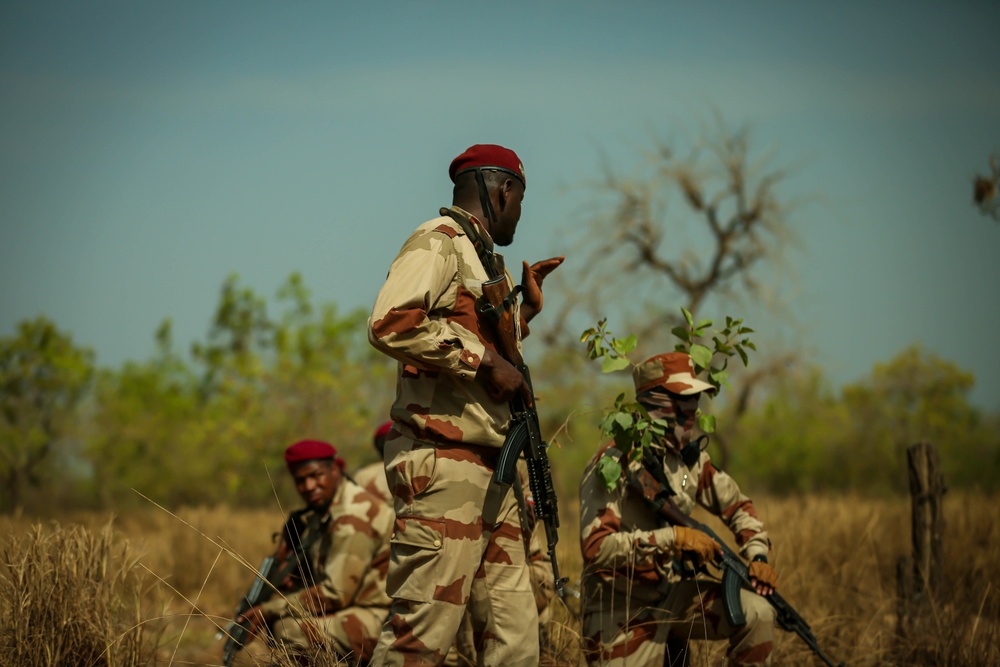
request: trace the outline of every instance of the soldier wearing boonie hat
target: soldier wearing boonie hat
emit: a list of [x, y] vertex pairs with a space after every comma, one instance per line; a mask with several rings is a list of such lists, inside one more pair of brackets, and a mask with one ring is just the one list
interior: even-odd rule
[[237, 622], [250, 628], [252, 636], [267, 633], [289, 655], [313, 653], [319, 647], [352, 664], [366, 664], [370, 658], [391, 602], [385, 592], [385, 579], [393, 517], [390, 509], [384, 501], [360, 487], [343, 474], [344, 462], [331, 444], [318, 440], [302, 440], [286, 448], [284, 458], [297, 490], [306, 505], [304, 509], [293, 512], [280, 535], [276, 559], [281, 565], [297, 544], [306, 550], [306, 563], [301, 563], [269, 600], [248, 610]]
[[[495, 350], [491, 322], [481, 321], [475, 307], [484, 281], [501, 276], [512, 291], [515, 282], [494, 248], [512, 243], [519, 222], [526, 183], [524, 165], [513, 150], [494, 144], [475, 144], [453, 159], [447, 171], [454, 186], [451, 206], [417, 228], [401, 248], [376, 299], [369, 322], [369, 342], [398, 361], [397, 398], [389, 413], [394, 423], [386, 438], [384, 463], [396, 515], [387, 585], [393, 604], [373, 660], [378, 665], [439, 665], [449, 651], [467, 608], [478, 631], [481, 664], [537, 667], [539, 646], [534, 598], [525, 561], [524, 534], [514, 492], [503, 499], [495, 522], [482, 520], [483, 501], [511, 418], [508, 400], [526, 383], [522, 375]], [[522, 339], [528, 334], [530, 321], [542, 309], [542, 282], [564, 259], [558, 257], [522, 267], [522, 299], [513, 306]]]
[[[648, 447], [646, 455], [638, 459], [608, 443], [590, 460], [581, 483], [581, 533], [584, 562], [583, 589], [583, 630], [587, 664], [617, 667], [681, 664], [677, 651], [685, 651], [688, 639], [727, 639], [729, 665], [768, 665], [773, 644], [774, 609], [763, 597], [776, 589], [777, 574], [766, 561], [771, 543], [751, 501], [729, 475], [715, 467], [703, 446], [704, 437], [695, 437], [700, 395], [716, 391], [714, 386], [698, 378], [690, 355], [678, 351], [653, 356], [632, 369], [637, 399], [654, 419], [664, 419], [668, 427], [664, 438]], [[623, 467], [623, 478], [654, 466], [668, 482], [671, 497], [686, 515], [699, 505], [722, 519], [734, 534], [742, 556], [749, 562], [756, 593], [743, 589], [739, 594], [748, 621], [744, 626], [732, 626], [726, 617], [720, 582], [683, 577], [682, 568], [671, 566], [683, 557], [702, 563], [715, 559], [719, 548], [712, 539], [700, 531], [681, 526], [664, 526], [655, 512], [625, 484], [616, 491], [608, 491], [597, 464], [604, 455], [617, 459]]]

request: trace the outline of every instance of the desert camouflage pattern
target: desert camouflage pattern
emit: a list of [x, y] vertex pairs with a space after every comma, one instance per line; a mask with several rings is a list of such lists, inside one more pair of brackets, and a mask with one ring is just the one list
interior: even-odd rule
[[[305, 648], [326, 645], [353, 664], [362, 664], [370, 658], [391, 602], [386, 593], [390, 537], [393, 520], [391, 509], [379, 499], [344, 477], [323, 519], [324, 536], [309, 548], [308, 557], [311, 573], [291, 589], [263, 604], [264, 611], [279, 617], [270, 628], [275, 640], [288, 646]], [[307, 523], [311, 517], [308, 511], [302, 518]]]
[[[410, 236], [391, 265], [388, 276], [376, 300], [369, 322], [369, 339], [373, 346], [400, 362], [396, 396], [390, 415], [397, 427], [412, 438], [434, 442], [468, 443], [501, 448], [510, 422], [509, 406], [492, 398], [484, 384], [473, 381], [487, 347], [495, 351], [493, 332], [488, 324], [482, 327], [475, 306], [482, 293], [482, 283], [489, 279], [473, 245], [459, 224], [446, 214], [450, 210], [466, 219], [478, 230], [487, 248], [493, 243], [479, 221], [460, 208], [441, 209], [441, 216], [424, 223]], [[516, 311], [515, 315], [526, 335], [526, 324]], [[507, 273], [508, 286], [515, 287], [511, 275]]]
[[715, 390], [714, 386], [697, 378], [692, 358], [687, 353], [672, 352], [656, 355], [641, 363], [633, 368], [633, 378], [637, 394], [659, 387], [677, 394], [686, 395]]
[[[745, 590], [741, 595], [748, 622], [743, 628], [733, 628], [726, 622], [720, 585], [708, 580], [682, 578], [673, 563], [674, 528], [663, 525], [653, 511], [626, 489], [608, 490], [596, 469], [598, 461], [611, 445], [603, 447], [588, 464], [581, 482], [581, 545], [584, 561], [583, 585], [583, 629], [588, 665], [627, 666], [664, 665], [667, 637], [673, 636], [691, 639], [728, 639], [731, 665], [767, 665], [773, 644], [773, 609], [762, 597]], [[729, 475], [715, 468], [705, 451], [690, 468], [669, 448], [663, 457], [663, 467], [679, 508], [689, 515], [697, 504], [722, 519], [733, 533], [742, 556], [748, 560], [768, 553], [771, 544], [753, 505]], [[642, 464], [635, 460], [628, 465], [635, 473]]]
[[362, 487], [385, 502], [391, 507], [392, 500], [388, 485], [386, 478], [384, 464], [381, 460], [364, 466], [353, 473], [352, 477], [355, 483]]
[[[528, 526], [529, 539], [528, 560], [529, 576], [539, 617], [539, 629], [540, 635], [551, 616], [549, 604], [555, 595], [555, 586], [554, 577], [543, 531], [535, 529], [535, 518], [530, 490], [525, 497], [525, 516]], [[470, 614], [466, 613], [460, 626], [456, 639], [443, 664], [447, 667], [476, 665], [478, 652], [475, 647], [483, 644], [483, 638], [476, 638], [473, 628]], [[365, 466], [354, 473], [354, 481], [373, 493], [392, 502], [386, 479], [384, 464], [380, 462]], [[518, 471], [523, 489], [528, 489], [526, 464], [523, 459], [518, 462]]]
[[492, 447], [419, 441], [393, 428], [387, 438], [385, 451], [386, 473], [394, 499], [395, 521], [386, 591], [393, 598], [392, 615], [384, 627], [372, 664], [395, 666], [439, 665], [446, 659], [464, 617], [468, 613], [479, 665], [538, 667], [538, 624], [523, 540], [521, 517], [514, 492], [507, 493], [495, 525], [483, 525], [482, 507], [498, 451]]

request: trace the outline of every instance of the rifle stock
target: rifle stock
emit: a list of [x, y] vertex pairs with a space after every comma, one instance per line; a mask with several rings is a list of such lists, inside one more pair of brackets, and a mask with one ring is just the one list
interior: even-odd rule
[[[736, 625], [742, 625], [746, 622], [739, 596], [740, 589], [744, 586], [751, 589], [752, 585], [748, 567], [711, 528], [684, 513], [672, 499], [670, 490], [656, 480], [650, 471], [644, 467], [637, 475], [629, 475], [629, 486], [653, 509], [672, 526], [681, 526], [698, 530], [706, 534], [722, 547], [722, 555], [715, 564], [723, 571], [723, 588], [725, 609], [730, 622]], [[819, 648], [816, 638], [807, 622], [779, 593], [775, 592], [767, 596], [761, 596], [776, 610], [776, 623], [786, 631], [796, 633], [828, 667], [844, 667], [845, 663], [836, 663]]]
[[521, 288], [508, 289], [506, 274], [501, 275], [483, 283], [483, 301], [479, 307], [479, 313], [494, 324], [497, 352], [521, 373], [525, 381], [521, 390], [510, 400], [511, 420], [507, 437], [499, 455], [488, 494], [504, 494], [515, 481], [517, 460], [523, 454], [527, 463], [529, 482], [533, 496], [535, 514], [545, 527], [549, 556], [554, 576], [556, 592], [561, 598], [565, 596], [567, 579], [560, 576], [556, 554], [559, 524], [558, 505], [547, 454], [548, 445], [542, 439], [529, 370], [519, 349], [520, 323], [515, 320], [513, 305]]

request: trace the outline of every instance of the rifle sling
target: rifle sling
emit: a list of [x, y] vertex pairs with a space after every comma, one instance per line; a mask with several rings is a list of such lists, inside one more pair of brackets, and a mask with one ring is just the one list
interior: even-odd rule
[[491, 279], [498, 278], [503, 272], [497, 260], [497, 255], [486, 247], [481, 235], [471, 222], [456, 212], [452, 209], [444, 209], [446, 214], [454, 220], [462, 229], [472, 244], [488, 277]]

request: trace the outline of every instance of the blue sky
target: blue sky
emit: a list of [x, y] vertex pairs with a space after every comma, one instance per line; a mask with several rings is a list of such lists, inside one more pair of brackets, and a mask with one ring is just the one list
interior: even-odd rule
[[[975, 403], [1000, 410], [1000, 353], [997, 348], [1000, 224], [977, 213], [971, 204], [971, 179], [1000, 148], [1000, 3], [849, 3], [513, 2], [476, 6], [472, 3], [78, 2], [2, 2], [0, 19], [0, 335], [11, 335], [18, 321], [44, 313], [110, 366], [152, 354], [154, 330], [168, 316], [181, 344], [206, 334], [222, 282], [230, 273], [269, 298], [292, 271], [301, 271], [317, 300], [370, 308], [389, 263], [409, 231], [450, 201], [449, 160], [472, 143], [502, 143], [519, 152], [530, 178], [524, 216], [509, 261], [558, 255], [588, 196], [582, 184], [599, 176], [602, 150], [623, 173], [635, 168], [650, 131], [684, 139], [718, 108], [731, 124], [750, 124], [757, 144], [793, 168], [782, 192], [810, 199], [791, 219], [801, 245], [788, 259], [795, 275], [780, 286], [796, 323], [796, 342], [838, 383], [854, 381], [913, 342], [976, 373]], [[781, 345], [764, 314], [750, 311], [746, 320]]]

